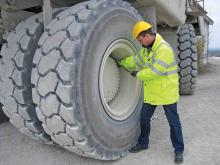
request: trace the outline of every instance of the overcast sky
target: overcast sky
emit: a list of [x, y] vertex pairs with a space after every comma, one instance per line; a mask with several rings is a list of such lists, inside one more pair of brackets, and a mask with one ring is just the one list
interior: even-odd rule
[[210, 38], [209, 48], [220, 48], [220, 13], [219, 11], [220, 7], [219, 3], [220, 1], [218, 0], [205, 0], [205, 8], [208, 13], [208, 16], [214, 21], [214, 25], [210, 26], [210, 35], [209, 40]]

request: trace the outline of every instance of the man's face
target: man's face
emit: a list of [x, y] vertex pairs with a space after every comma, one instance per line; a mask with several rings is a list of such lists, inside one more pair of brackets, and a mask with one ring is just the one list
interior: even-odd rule
[[144, 34], [146, 35], [139, 35], [137, 39], [141, 45], [143, 45], [147, 47], [148, 46], [152, 43], [152, 39], [150, 35], [148, 34]]

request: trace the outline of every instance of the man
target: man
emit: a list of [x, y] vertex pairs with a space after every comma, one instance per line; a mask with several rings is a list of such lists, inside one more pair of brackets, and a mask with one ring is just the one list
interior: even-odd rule
[[163, 105], [164, 110], [170, 127], [170, 136], [172, 144], [174, 148], [175, 156], [175, 163], [179, 164], [183, 162], [183, 157], [184, 145], [181, 125], [177, 111], [177, 102], [179, 98], [179, 87], [178, 80], [177, 65], [175, 61], [175, 56], [173, 51], [169, 44], [157, 33], [153, 33], [151, 26], [148, 22], [140, 21], [134, 25], [132, 33], [133, 37], [139, 41], [142, 46], [139, 54], [134, 56], [130, 56], [120, 61], [120, 65], [127, 69], [132, 69], [134, 70], [138, 68], [138, 71], [131, 71], [131, 75], [144, 82], [144, 103], [141, 110], [140, 119], [141, 133], [138, 139], [138, 143], [128, 151], [132, 153], [137, 152], [148, 149], [150, 129], [150, 124], [151, 118], [154, 112], [157, 105]]

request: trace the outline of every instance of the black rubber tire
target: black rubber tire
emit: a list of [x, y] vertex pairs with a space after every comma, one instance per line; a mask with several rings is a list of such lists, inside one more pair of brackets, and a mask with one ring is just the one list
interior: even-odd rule
[[136, 110], [129, 118], [120, 122], [112, 119], [104, 112], [98, 88], [98, 75], [103, 54], [109, 44], [119, 38], [125, 38], [131, 42], [135, 43], [130, 34], [133, 24], [137, 21], [141, 19], [137, 12], [129, 3], [119, 0], [105, 1], [107, 0], [92, 0], [74, 6], [59, 14], [49, 25], [39, 41], [39, 47], [34, 56], [34, 62], [37, 66], [32, 71], [32, 82], [35, 86], [32, 92], [34, 101], [38, 106], [36, 109], [38, 117], [43, 123], [43, 127], [48, 134], [51, 135], [52, 139], [61, 146], [71, 151], [84, 156], [104, 160], [113, 160], [118, 159], [126, 154], [128, 150], [136, 141], [139, 134], [139, 111], [143, 102], [142, 98], [139, 101]]
[[196, 39], [195, 32], [193, 26], [190, 24], [184, 24], [184, 25], [180, 27], [180, 29], [178, 33], [178, 66], [179, 80], [179, 84], [180, 94], [184, 95], [188, 95], [193, 94], [196, 86], [197, 70], [197, 56]]

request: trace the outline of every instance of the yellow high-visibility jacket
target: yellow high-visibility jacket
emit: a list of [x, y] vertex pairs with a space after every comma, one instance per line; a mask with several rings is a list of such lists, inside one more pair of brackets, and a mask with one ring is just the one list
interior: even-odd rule
[[177, 71], [177, 66], [174, 53], [170, 45], [157, 33], [154, 43], [151, 50], [144, 47], [140, 50], [140, 53], [134, 56], [130, 56], [123, 59], [120, 63], [124, 68], [129, 69], [134, 69], [138, 66], [139, 70], [136, 76], [138, 80], [142, 80], [144, 83], [144, 102], [153, 105], [165, 105], [172, 104], [178, 101], [179, 97], [179, 79]]

